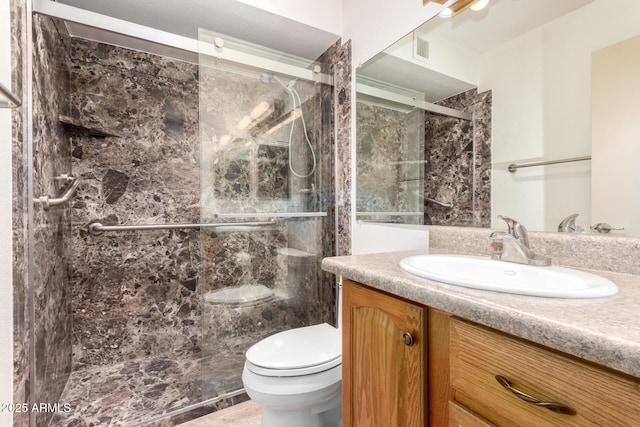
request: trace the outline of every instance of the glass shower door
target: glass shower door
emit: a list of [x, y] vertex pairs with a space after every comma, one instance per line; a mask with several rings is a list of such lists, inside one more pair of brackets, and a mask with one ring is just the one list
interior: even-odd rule
[[210, 398], [231, 394], [242, 388], [241, 374], [246, 350], [264, 337], [286, 329], [327, 321], [328, 307], [332, 302], [332, 288], [320, 272], [319, 263], [327, 248], [327, 235], [331, 233], [329, 222], [330, 157], [329, 106], [331, 87], [315, 64], [200, 29], [199, 86], [200, 100], [201, 180], [200, 204], [201, 222], [226, 224], [202, 230], [201, 235], [203, 255], [199, 287], [202, 300], [203, 391]]

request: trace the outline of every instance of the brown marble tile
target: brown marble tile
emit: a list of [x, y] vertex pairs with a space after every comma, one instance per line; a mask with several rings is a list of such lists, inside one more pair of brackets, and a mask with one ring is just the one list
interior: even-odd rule
[[[71, 209], [69, 205], [44, 210], [40, 204], [34, 203], [33, 218], [31, 293], [33, 300], [34, 310], [32, 314], [34, 322], [35, 371], [30, 374], [35, 402], [56, 402], [62, 392], [71, 370], [71, 301], [70, 296], [71, 258]], [[35, 14], [33, 18], [33, 139], [32, 143], [34, 155], [30, 164], [33, 176], [33, 197], [56, 196], [61, 190], [62, 184], [54, 178], [64, 174], [71, 174], [71, 146], [63, 128], [58, 121], [59, 114], [69, 114], [69, 90], [68, 51], [70, 40], [61, 22]], [[52, 414], [43, 412], [34, 414], [38, 426], [47, 425]]]
[[454, 203], [452, 209], [425, 202], [425, 220], [426, 224], [486, 227], [490, 225], [491, 211], [491, 91], [478, 94], [475, 89], [437, 103], [444, 106], [472, 113], [473, 117], [471, 121], [444, 116], [433, 113], [426, 113], [425, 132], [425, 170], [424, 192], [425, 196], [437, 200]]
[[[128, 426], [142, 424], [147, 425], [166, 426], [226, 407], [230, 403], [246, 400], [240, 397], [229, 400], [224, 397], [227, 392], [240, 389], [242, 385], [237, 373], [244, 362], [244, 355], [225, 345], [218, 348], [212, 357], [204, 359], [194, 358], [189, 354], [168, 354], [76, 370], [72, 373], [59, 402], [69, 405], [71, 411], [56, 413], [51, 422], [57, 426]], [[181, 413], [179, 411], [212, 398], [220, 396], [221, 401]], [[252, 342], [247, 334], [245, 343]]]
[[334, 199], [335, 206], [334, 211], [337, 223], [336, 248], [335, 254], [344, 255], [351, 253], [351, 190], [352, 182], [351, 175], [352, 171], [351, 164], [351, 88], [352, 81], [351, 62], [351, 45], [350, 41], [343, 43], [339, 40], [318, 59], [322, 62], [331, 65], [334, 79], [334, 84], [335, 110], [333, 114], [335, 122], [333, 127], [336, 133], [334, 137], [335, 150], [334, 167], [335, 178]]
[[[423, 212], [422, 180], [424, 176], [424, 163], [420, 161], [424, 156], [424, 111], [417, 109], [405, 112], [363, 102], [357, 102], [356, 156], [357, 162], [357, 212]], [[396, 220], [400, 217], [393, 215], [367, 215], [359, 214], [358, 220]], [[404, 223], [423, 224], [423, 215], [401, 217]]]
[[[12, 202], [13, 214], [12, 218], [13, 238], [12, 246], [13, 252], [13, 278], [14, 360], [14, 382], [13, 395], [16, 402], [30, 403], [29, 331], [28, 284], [27, 212], [28, 208], [26, 167], [25, 163], [26, 137], [28, 133], [26, 117], [28, 103], [23, 101], [23, 106], [12, 110], [12, 175], [13, 187]], [[27, 73], [26, 60], [26, 40], [29, 33], [26, 27], [27, 13], [25, 0], [11, 0], [9, 4], [11, 17], [12, 80], [14, 92], [24, 100], [26, 92]], [[29, 413], [14, 413], [14, 425], [29, 425]]]

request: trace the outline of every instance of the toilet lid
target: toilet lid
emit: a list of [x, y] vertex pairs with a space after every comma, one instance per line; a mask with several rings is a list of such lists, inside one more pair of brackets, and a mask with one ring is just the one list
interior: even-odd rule
[[205, 301], [212, 304], [244, 305], [270, 299], [273, 295], [273, 291], [263, 285], [241, 285], [243, 286], [230, 287], [206, 293], [204, 297]]
[[306, 375], [330, 369], [341, 364], [341, 334], [337, 329], [323, 322], [323, 324], [298, 328], [281, 332], [264, 339], [251, 347], [246, 354], [247, 368], [257, 374], [269, 376], [287, 376]]

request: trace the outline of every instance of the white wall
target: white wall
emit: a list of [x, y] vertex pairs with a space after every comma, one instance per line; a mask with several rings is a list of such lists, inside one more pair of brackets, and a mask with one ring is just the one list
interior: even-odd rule
[[443, 7], [434, 3], [423, 6], [422, 0], [405, 0], [399, 1], [377, 0], [327, 0], [320, 2], [311, 2], [307, 0], [238, 0], [238, 1], [303, 23], [329, 32], [342, 35], [342, 41], [351, 40], [353, 58], [356, 65], [361, 64], [389, 46], [437, 14]]
[[403, 60], [437, 72], [449, 77], [477, 86], [479, 81], [480, 55], [474, 51], [465, 47], [435, 35], [423, 35], [424, 39], [428, 40], [429, 44], [429, 58], [427, 62], [415, 59], [413, 55], [413, 32], [403, 37], [398, 43], [385, 50], [386, 53], [393, 55]]
[[[12, 282], [12, 207], [11, 116], [10, 109], [0, 109], [0, 243], [0, 296], [0, 403], [11, 403], [13, 399], [13, 345]], [[6, 87], [11, 88], [11, 50], [9, 1], [1, 1], [0, 6], [0, 81]], [[12, 425], [12, 413], [0, 412], [0, 425]]]
[[[592, 52], [635, 35], [639, 33], [640, 3], [636, 0], [597, 0], [592, 3], [551, 23], [530, 32], [487, 53], [484, 57], [480, 80], [480, 90], [493, 89], [493, 142], [494, 162], [492, 197], [493, 212], [516, 217], [531, 229], [554, 229], [566, 214], [579, 213], [578, 224], [587, 227], [591, 224], [591, 165], [589, 161], [539, 168], [521, 169], [515, 175], [505, 171], [507, 165], [513, 162], [585, 156], [591, 154], [591, 102], [590, 65]], [[494, 227], [504, 227], [498, 221], [494, 216]]]
[[343, 40], [351, 40], [354, 66], [359, 66], [440, 12], [443, 7], [432, 2], [423, 6], [422, 0], [404, 0], [400, 1], [378, 0], [342, 0], [342, 34]]
[[352, 229], [352, 254], [359, 254], [374, 253], [417, 249], [428, 249], [429, 240], [428, 233], [428, 226], [420, 225], [384, 224], [354, 222]]
[[328, 0], [309, 2], [311, 1], [289, 0], [238, 0], [238, 1], [267, 11], [323, 30], [338, 35], [342, 33], [342, 4], [341, 0]]
[[640, 235], [640, 198], [637, 187], [640, 182], [640, 169], [637, 164], [640, 157], [640, 121], [637, 116], [640, 108], [640, 37], [638, 36], [594, 53], [592, 67], [592, 94], [593, 100], [592, 123], [593, 143], [592, 152], [593, 186], [592, 184], [593, 200], [599, 201], [593, 205], [592, 216], [594, 223], [605, 222], [616, 228], [625, 228], [618, 233], [636, 235]]

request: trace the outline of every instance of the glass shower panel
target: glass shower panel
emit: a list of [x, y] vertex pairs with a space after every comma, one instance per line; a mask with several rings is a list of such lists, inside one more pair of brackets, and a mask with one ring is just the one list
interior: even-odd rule
[[424, 224], [424, 198], [423, 194], [425, 162], [424, 141], [424, 110], [402, 105], [358, 92], [356, 98], [356, 142], [357, 174], [356, 179], [357, 193], [357, 221], [414, 224]]
[[[202, 271], [200, 285], [203, 315], [203, 388], [206, 396], [213, 397], [231, 393], [242, 388], [241, 374], [246, 349], [263, 338], [282, 330], [327, 321], [324, 306], [331, 302], [326, 289], [331, 290], [320, 271], [319, 263], [326, 251], [326, 237], [330, 230], [328, 220], [329, 196], [330, 133], [328, 129], [330, 86], [311, 79], [322, 73], [311, 71], [316, 64], [200, 29], [199, 84], [200, 102], [201, 180], [200, 206], [202, 223], [223, 223], [228, 225], [202, 230], [201, 235], [203, 250]], [[297, 70], [308, 78], [287, 74], [285, 70]]]

